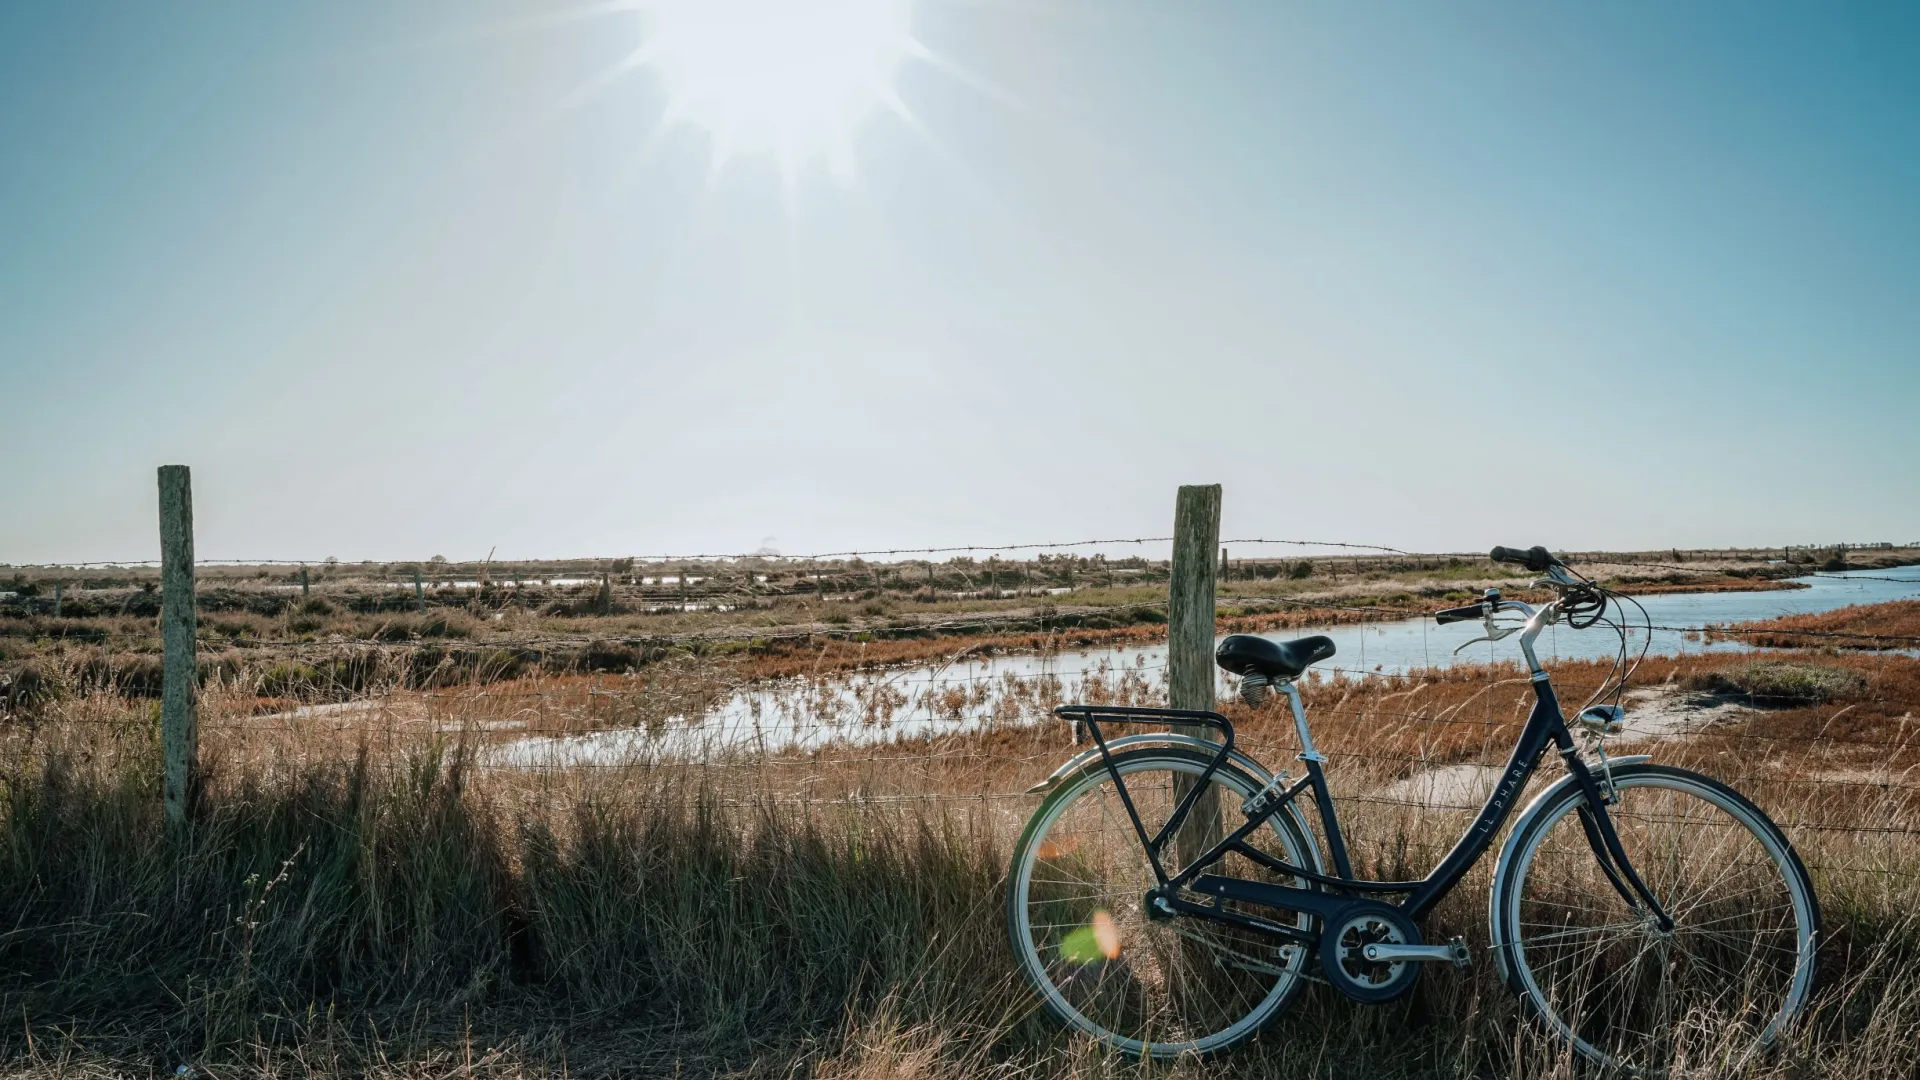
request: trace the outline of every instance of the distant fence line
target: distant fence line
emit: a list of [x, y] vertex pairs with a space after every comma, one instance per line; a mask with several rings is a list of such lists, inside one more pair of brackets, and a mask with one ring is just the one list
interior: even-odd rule
[[[674, 633], [625, 634], [602, 632], [576, 634], [496, 635], [474, 641], [476, 645], [531, 648], [606, 643], [649, 645], [806, 639], [871, 638], [989, 630], [997, 627], [1072, 630], [1079, 620], [1120, 612], [1166, 609], [1168, 600], [1145, 599], [1093, 605], [1057, 606], [1044, 611], [896, 621], [864, 626], [825, 624], [779, 629], [732, 628]], [[580, 579], [563, 586], [575, 600], [591, 601], [597, 593], [610, 608], [635, 602], [662, 610], [728, 610], [728, 600], [745, 605], [755, 601], [824, 596], [824, 576], [801, 576], [784, 589], [771, 582], [743, 589], [737, 581], [699, 580], [696, 586], [639, 587]], [[1359, 604], [1272, 595], [1253, 594], [1216, 596], [1216, 608], [1265, 606], [1358, 616], [1367, 621], [1425, 617], [1431, 605]], [[1795, 638], [1867, 642], [1896, 646], [1920, 646], [1920, 636], [1824, 630], [1657, 624], [1630, 629], [1704, 636]], [[221, 642], [235, 648], [338, 649], [342, 647], [415, 648], [419, 642], [246, 637]], [[958, 598], [1053, 599], [1069, 596], [1068, 590], [1000, 588], [983, 581], [978, 587], [952, 593]], [[904, 591], [925, 590], [925, 583], [862, 578], [852, 588], [897, 585]], [[491, 584], [500, 602], [513, 602], [511, 578]], [[476, 592], [441, 582], [423, 591], [438, 603], [440, 591]], [[391, 610], [401, 612], [417, 605], [415, 596], [394, 595]], [[1874, 577], [1870, 579], [1920, 584], [1920, 577]], [[389, 589], [405, 589], [406, 582], [361, 582]], [[198, 596], [201, 609], [218, 612], [205, 591]], [[383, 604], [366, 612], [373, 615], [390, 609]], [[1115, 584], [1115, 580], [1089, 583], [1092, 588]], [[477, 597], [461, 597], [462, 606]]]
[[[1078, 548], [1171, 543], [1173, 536], [1152, 536], [998, 544], [976, 543], [937, 546], [860, 549], [789, 554], [770, 549], [746, 552], [632, 554], [500, 560], [498, 565], [531, 564], [566, 565], [580, 570], [582, 564], [593, 564], [595, 571], [618, 564], [667, 566], [692, 562], [748, 562], [784, 565], [911, 555], [961, 556], [1005, 552], [1032, 552], [1039, 556]], [[425, 559], [378, 559], [196, 558], [197, 567], [329, 567], [348, 568], [434, 566], [475, 568], [495, 563], [491, 558], [451, 560], [438, 556]], [[1418, 551], [1370, 542], [1251, 537], [1217, 541], [1225, 547], [1263, 545], [1316, 550], [1322, 553], [1363, 552], [1417, 558], [1482, 558], [1482, 551]], [[1885, 542], [1820, 545], [1749, 546], [1718, 549], [1695, 549], [1707, 557], [1756, 560], [1778, 552], [1783, 559], [1790, 552], [1880, 551], [1920, 547], [1919, 540], [1904, 545]], [[0, 565], [0, 569], [35, 570], [157, 567], [162, 560], [152, 558], [132, 559], [64, 561]], [[1703, 568], [1683, 565], [1668, 565], [1645, 559], [1597, 558], [1631, 553], [1570, 553], [1596, 556], [1595, 561], [1696, 572]]]

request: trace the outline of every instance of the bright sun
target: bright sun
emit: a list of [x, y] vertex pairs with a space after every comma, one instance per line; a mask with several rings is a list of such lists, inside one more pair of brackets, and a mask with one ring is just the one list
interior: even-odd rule
[[852, 136], [877, 107], [909, 117], [894, 88], [895, 71], [905, 58], [926, 55], [910, 35], [907, 0], [639, 0], [643, 40], [627, 64], [655, 71], [667, 94], [666, 124], [693, 123], [710, 134], [716, 167], [735, 155], [760, 155], [776, 160], [789, 180], [805, 164], [820, 159], [842, 179], [853, 175]]

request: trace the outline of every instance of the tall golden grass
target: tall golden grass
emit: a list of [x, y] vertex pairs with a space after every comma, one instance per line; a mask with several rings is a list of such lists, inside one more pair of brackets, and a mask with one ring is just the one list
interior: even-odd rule
[[[889, 738], [896, 717], [874, 715], [819, 750], [715, 747], [699, 760], [522, 769], [501, 764], [502, 742], [657, 721], [659, 684], [611, 676], [537, 677], [400, 692], [364, 708], [261, 716], [250, 688], [213, 686], [204, 703], [204, 789], [191, 828], [170, 833], [160, 814], [154, 705], [104, 690], [62, 697], [34, 720], [0, 728], [0, 1052], [11, 1071], [40, 1075], [150, 1073], [186, 1065], [205, 1075], [702, 1075], [847, 1077], [1102, 1076], [1562, 1076], [1575, 1072], [1557, 1048], [1531, 1034], [1485, 960], [1464, 973], [1433, 969], [1410, 1000], [1366, 1010], [1317, 987], [1254, 1045], [1220, 1062], [1140, 1070], [1041, 1022], [1004, 941], [1001, 886], [1011, 841], [1036, 802], [1019, 794], [1074, 749], [1065, 725], [1033, 722], [1068, 690], [1140, 701], [1157, 688], [1124, 675], [1076, 688], [1014, 679], [963, 690], [991, 719], [928, 737]], [[1864, 677], [1850, 697], [1800, 708], [1745, 713], [1698, 734], [1657, 738], [1637, 748], [1730, 780], [1784, 824], [1815, 874], [1829, 929], [1816, 1015], [1775, 1055], [1741, 1067], [1746, 1076], [1913, 1076], [1920, 1068], [1920, 838], [1912, 777], [1920, 660], [1807, 655], [1806, 662], [1849, 667]], [[1411, 678], [1319, 678], [1306, 693], [1361, 868], [1388, 878], [1424, 871], [1465, 827], [1469, 796], [1409, 796], [1399, 783], [1438, 766], [1500, 761], [1531, 701], [1526, 681], [1509, 669], [1475, 667]], [[1484, 864], [1430, 919], [1428, 933], [1486, 945]], [[1291, 755], [1290, 723], [1277, 710], [1231, 707], [1245, 745], [1276, 768]], [[1643, 681], [1678, 693], [1686, 676], [1741, 660], [1711, 655], [1649, 662]], [[689, 703], [728, 690], [739, 674], [687, 660], [674, 676]], [[1570, 704], [1603, 676], [1603, 665], [1565, 664], [1557, 673]]]

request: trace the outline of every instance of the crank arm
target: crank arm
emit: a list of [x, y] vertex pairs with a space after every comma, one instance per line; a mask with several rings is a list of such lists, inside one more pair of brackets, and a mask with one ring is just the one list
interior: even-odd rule
[[1367, 960], [1377, 962], [1450, 962], [1462, 968], [1471, 965], [1471, 953], [1463, 938], [1455, 938], [1446, 945], [1419, 945], [1392, 943], [1377, 943], [1364, 946], [1363, 955]]

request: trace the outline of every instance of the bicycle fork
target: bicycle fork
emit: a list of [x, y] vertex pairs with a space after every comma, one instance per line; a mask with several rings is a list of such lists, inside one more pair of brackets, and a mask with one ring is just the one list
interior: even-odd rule
[[1586, 798], [1586, 803], [1576, 809], [1588, 844], [1600, 868], [1612, 886], [1631, 910], [1648, 914], [1662, 933], [1672, 932], [1674, 921], [1633, 868], [1605, 807], [1617, 801], [1610, 774], [1604, 789], [1579, 755], [1570, 738], [1560, 746], [1560, 753]]

